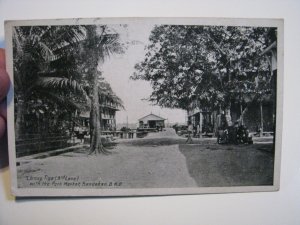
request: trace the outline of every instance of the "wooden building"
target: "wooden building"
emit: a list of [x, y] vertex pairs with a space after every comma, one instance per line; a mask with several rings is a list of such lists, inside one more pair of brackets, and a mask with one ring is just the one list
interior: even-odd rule
[[167, 120], [163, 118], [154, 114], [150, 113], [150, 114], [143, 117], [138, 120], [139, 122], [139, 128], [164, 128], [165, 126], [165, 120]]
[[[116, 129], [116, 112], [123, 108], [123, 104], [121, 99], [117, 96], [116, 96], [111, 87], [110, 84], [102, 80], [99, 84], [99, 99], [101, 115], [101, 123], [100, 123], [102, 132], [103, 131], [115, 131]], [[80, 124], [78, 125], [85, 127], [85, 128], [89, 128], [90, 113], [86, 111], [85, 112], [81, 112], [79, 116], [80, 120]]]
[[[254, 78], [253, 78], [257, 88], [261, 82], [269, 82], [269, 91], [260, 98], [262, 100], [250, 102], [247, 105], [235, 102], [234, 99], [230, 104], [231, 107], [226, 112], [231, 119], [232, 123], [241, 119], [240, 123], [246, 125], [251, 132], [260, 132], [262, 136], [265, 133], [273, 133], [275, 128], [276, 98], [277, 63], [277, 42], [273, 41], [261, 54], [260, 57], [267, 59], [269, 66], [269, 72], [263, 76], [257, 74], [253, 74]], [[188, 122], [192, 124], [199, 135], [207, 134], [210, 136], [215, 135], [218, 129], [217, 118], [220, 112], [208, 110], [205, 106], [201, 106], [197, 100], [194, 100], [189, 106], [187, 112], [188, 118]], [[246, 106], [247, 110], [243, 113]]]
[[209, 110], [205, 107], [201, 107], [199, 102], [197, 101], [193, 101], [190, 105], [188, 111], [187, 109], [188, 123], [191, 123], [196, 131], [196, 133], [202, 136], [202, 134], [213, 136], [215, 132], [216, 115], [217, 113]]

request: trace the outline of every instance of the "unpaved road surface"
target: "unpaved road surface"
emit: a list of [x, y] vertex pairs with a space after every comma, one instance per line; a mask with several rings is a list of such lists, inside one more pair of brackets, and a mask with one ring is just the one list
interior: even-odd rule
[[18, 183], [19, 187], [46, 187], [69, 188], [170, 188], [216, 186], [271, 185], [273, 180], [273, 167], [274, 159], [272, 151], [273, 144], [258, 143], [253, 145], [218, 145], [214, 139], [194, 139], [193, 144], [189, 145], [185, 144], [186, 138], [178, 137], [173, 129], [166, 129], [165, 131], [151, 134], [145, 138], [121, 140], [117, 144], [111, 151], [111, 155], [87, 155], [88, 148], [77, 149], [76, 151], [42, 159], [35, 159], [24, 161], [17, 167], [18, 175]]

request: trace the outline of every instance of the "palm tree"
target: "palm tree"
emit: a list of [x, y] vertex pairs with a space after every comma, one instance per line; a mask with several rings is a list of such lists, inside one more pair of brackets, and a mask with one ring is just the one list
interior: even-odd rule
[[[91, 97], [90, 95], [91, 102], [90, 109], [91, 126], [92, 130], [91, 135], [91, 142], [89, 155], [90, 154], [94, 153], [97, 154], [99, 153], [106, 154], [110, 153], [105, 149], [101, 140], [101, 109], [99, 99], [105, 92], [99, 81], [103, 80], [102, 74], [98, 69], [103, 63], [107, 58], [116, 53], [123, 53], [123, 47], [120, 43], [119, 34], [105, 25], [98, 26], [90, 25], [86, 27], [87, 33], [87, 37], [85, 43], [83, 44], [82, 55], [84, 59], [85, 65], [86, 76], [89, 81]], [[88, 56], [89, 60], [85, 60]]]
[[76, 81], [72, 69], [75, 65], [68, 65], [70, 71], [66, 69], [66, 65], [63, 69], [64, 75], [55, 64], [62, 64], [68, 60], [67, 57], [71, 55], [72, 49], [82, 41], [85, 37], [85, 29], [81, 26], [72, 26], [68, 27], [62, 26], [24, 26], [24, 27], [14, 27], [13, 43], [14, 59], [14, 84], [15, 92], [16, 114], [15, 120], [16, 128], [16, 138], [18, 139], [23, 132], [24, 115], [26, 110], [26, 103], [33, 99], [41, 98], [54, 99], [63, 106], [70, 105], [77, 107], [72, 103], [71, 98], [67, 98], [60, 92], [66, 92], [71, 90], [84, 96], [85, 92], [80, 85]]
[[64, 107], [72, 106], [74, 108], [79, 107], [76, 103], [81, 102], [80, 105], [90, 109], [92, 133], [91, 134], [91, 140], [90, 153], [109, 153], [104, 149], [101, 139], [101, 111], [100, 102], [103, 97], [112, 99], [117, 105], [122, 106], [122, 101], [112, 92], [111, 88], [100, 82], [104, 79], [98, 69], [104, 61], [113, 54], [123, 52], [123, 47], [119, 41], [119, 34], [105, 25], [98, 26], [94, 25], [88, 25], [84, 26], [52, 26], [16, 27], [14, 31], [13, 41], [14, 51], [15, 96], [16, 106], [16, 137], [19, 138], [22, 133], [23, 117], [26, 108], [25, 104], [31, 99], [41, 98], [48, 99], [54, 99], [55, 103], [60, 104]]

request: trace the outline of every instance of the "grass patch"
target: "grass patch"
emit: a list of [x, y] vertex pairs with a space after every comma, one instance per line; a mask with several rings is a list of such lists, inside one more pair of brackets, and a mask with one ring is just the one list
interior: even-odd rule
[[[259, 150], [262, 146], [258, 144], [253, 145], [229, 145], [231, 146], [223, 145], [209, 146], [205, 148], [195, 145], [179, 145], [180, 152], [185, 156], [188, 170], [190, 175], [196, 182], [200, 186], [222, 187], [229, 186], [246, 186], [269, 185], [273, 184], [274, 155], [267, 152], [263, 152]], [[264, 149], [272, 150], [272, 144], [268, 145], [264, 144]], [[211, 151], [213, 150], [219, 150], [217, 151]]]

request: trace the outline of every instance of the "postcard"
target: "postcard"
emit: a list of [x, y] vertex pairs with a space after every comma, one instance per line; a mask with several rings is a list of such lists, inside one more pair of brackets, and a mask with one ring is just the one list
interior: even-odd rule
[[8, 98], [8, 121], [9, 155], [12, 184], [12, 193], [16, 196], [125, 196], [190, 194], [269, 191], [279, 191], [282, 125], [283, 83], [283, 19], [179, 18], [93, 18], [89, 19], [73, 19], [5, 21], [7, 69], [12, 82]]

